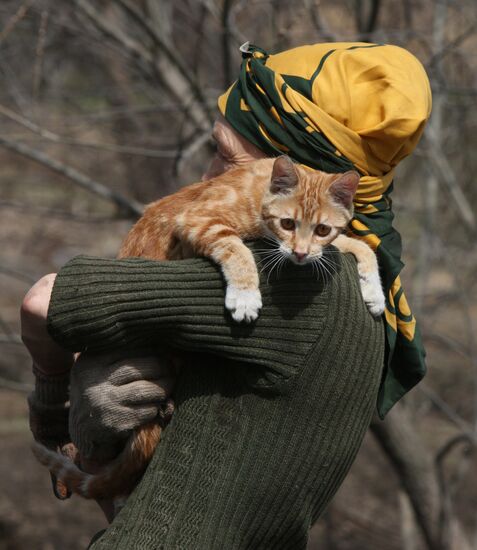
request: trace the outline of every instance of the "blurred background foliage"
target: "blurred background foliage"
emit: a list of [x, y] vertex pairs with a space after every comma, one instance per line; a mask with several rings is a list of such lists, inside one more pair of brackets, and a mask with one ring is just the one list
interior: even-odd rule
[[81, 549], [104, 523], [94, 506], [77, 498], [62, 504], [51, 495], [48, 476], [30, 457], [25, 397], [32, 384], [29, 358], [19, 339], [18, 307], [30, 283], [80, 253], [112, 257], [143, 205], [199, 178], [214, 150], [209, 138], [217, 95], [232, 83], [240, 65], [239, 45], [248, 40], [272, 52], [308, 43], [357, 40], [398, 44], [412, 51], [426, 67], [432, 83], [434, 102], [432, 119], [416, 152], [400, 166], [395, 181], [395, 224], [402, 234], [406, 267], [402, 277], [427, 344], [429, 375], [383, 422], [375, 421], [351, 472], [324, 517], [313, 528], [309, 548], [331, 550], [426, 550], [463, 550], [477, 547], [477, 462], [475, 452], [477, 420], [477, 253], [476, 232], [477, 12], [476, 0], [213, 0], [1, 0], [0, 9], [0, 431], [1, 441], [0, 548]]

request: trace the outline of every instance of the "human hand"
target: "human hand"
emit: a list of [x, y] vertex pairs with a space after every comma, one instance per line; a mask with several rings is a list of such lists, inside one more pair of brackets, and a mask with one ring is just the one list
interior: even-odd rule
[[120, 358], [119, 354], [110, 352], [98, 355], [81, 354], [72, 370], [71, 381], [69, 430], [72, 440], [80, 452], [82, 459], [93, 460], [102, 463], [109, 461], [120, 451], [122, 446], [133, 430], [144, 424], [162, 416], [170, 416], [172, 403], [168, 398], [174, 386], [174, 368], [166, 357], [149, 356], [129, 358]]

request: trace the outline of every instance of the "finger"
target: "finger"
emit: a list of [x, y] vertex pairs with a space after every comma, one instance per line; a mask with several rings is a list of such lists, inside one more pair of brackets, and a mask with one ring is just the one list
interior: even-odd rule
[[126, 406], [143, 405], [153, 403], [157, 403], [166, 399], [170, 394], [173, 388], [174, 383], [174, 379], [170, 377], [155, 381], [142, 380], [129, 383], [121, 386], [116, 389], [116, 397], [121, 405]]
[[110, 378], [111, 382], [117, 386], [140, 380], [156, 380], [164, 376], [171, 376], [173, 368], [167, 360], [156, 357], [142, 357], [144, 358], [125, 359], [116, 363], [115, 371]]
[[137, 424], [135, 427], [136, 428], [146, 423], [154, 420], [158, 417], [159, 411], [159, 406], [150, 405], [148, 406], [134, 407], [134, 413]]
[[75, 363], [73, 373], [79, 369], [82, 371], [99, 368], [100, 367], [105, 368], [114, 364], [115, 364], [122, 359], [122, 355], [117, 351], [107, 351], [109, 352], [96, 353], [92, 354], [88, 353], [75, 354]]

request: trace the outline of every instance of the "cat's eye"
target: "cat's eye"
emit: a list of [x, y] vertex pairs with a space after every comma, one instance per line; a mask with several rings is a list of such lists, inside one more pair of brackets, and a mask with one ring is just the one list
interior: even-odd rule
[[285, 218], [280, 220], [281, 227], [286, 230], [288, 230], [290, 231], [295, 229], [295, 222], [293, 219], [289, 218]]
[[315, 234], [321, 237], [322, 237], [328, 236], [331, 231], [331, 227], [323, 224], [318, 224], [315, 229]]

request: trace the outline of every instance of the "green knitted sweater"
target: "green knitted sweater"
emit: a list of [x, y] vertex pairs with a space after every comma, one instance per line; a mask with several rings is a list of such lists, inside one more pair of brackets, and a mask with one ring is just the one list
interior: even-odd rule
[[257, 322], [250, 326], [235, 324], [224, 309], [224, 282], [218, 268], [204, 258], [162, 263], [143, 260], [106, 260], [78, 256], [61, 270], [55, 282], [49, 314], [49, 331], [56, 341], [71, 350], [78, 351], [167, 345], [189, 352], [174, 393], [176, 410], [145, 476], [110, 527], [90, 546], [95, 550], [163, 550], [305, 549], [308, 532], [338, 488], [357, 453], [375, 407], [384, 357], [384, 334], [382, 321], [372, 318], [362, 300], [354, 257], [334, 254], [336, 274], [323, 284], [309, 268], [290, 265], [278, 277], [262, 278], [263, 309]]

